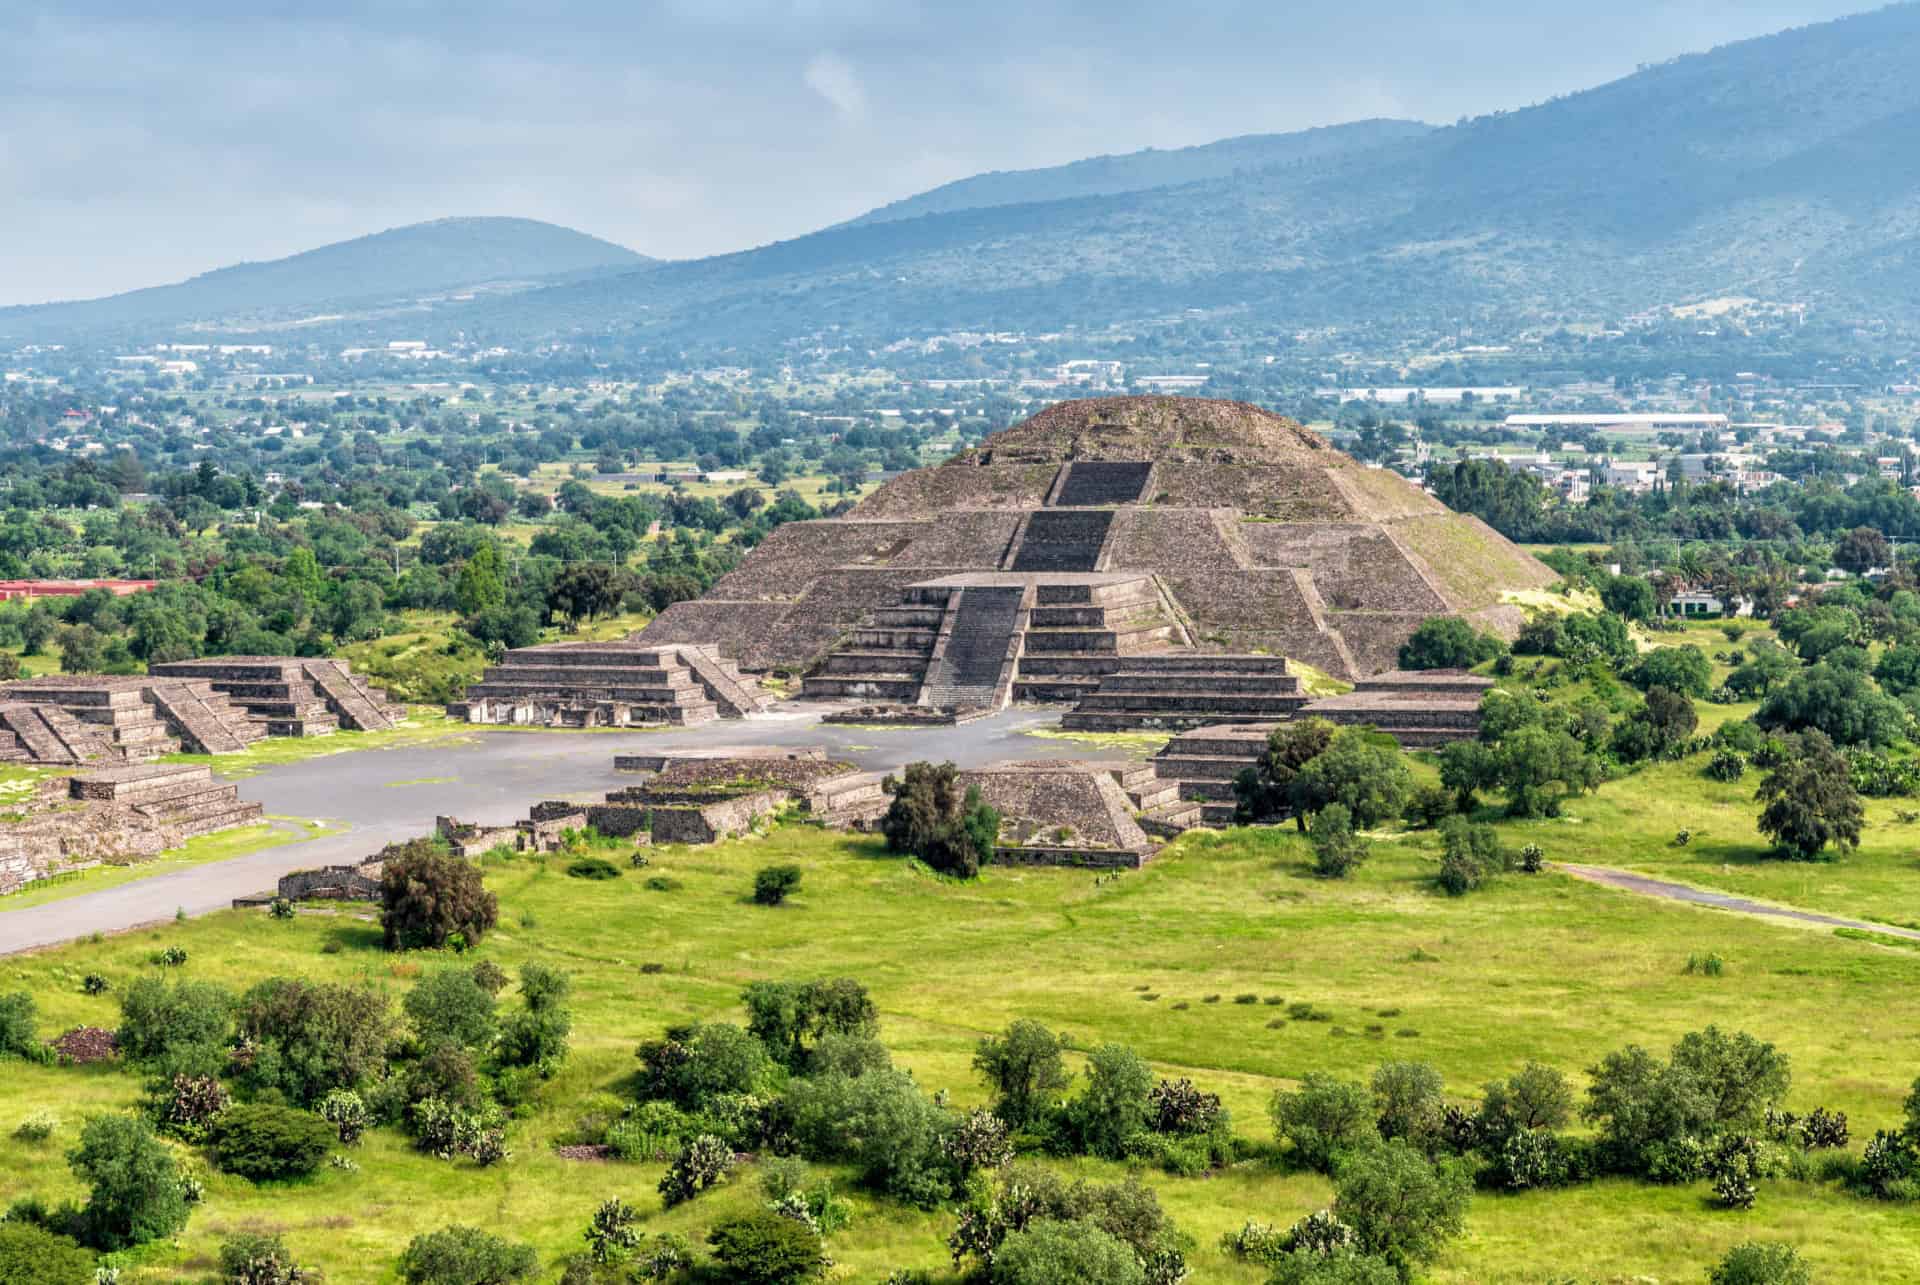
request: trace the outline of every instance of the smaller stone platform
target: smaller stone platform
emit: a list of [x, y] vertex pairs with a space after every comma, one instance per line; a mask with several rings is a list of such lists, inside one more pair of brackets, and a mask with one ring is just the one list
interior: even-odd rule
[[764, 819], [794, 805], [831, 824], [853, 824], [887, 809], [880, 774], [858, 772], [848, 764], [828, 760], [824, 752], [770, 753], [771, 747], [720, 747], [708, 750], [625, 756], [626, 770], [649, 771], [642, 761], [658, 764], [640, 784], [610, 791], [599, 805], [552, 801], [535, 805], [528, 820], [538, 825], [576, 814], [601, 834], [655, 843], [706, 844], [747, 832]]
[[1480, 724], [1480, 703], [1494, 680], [1459, 670], [1393, 671], [1360, 680], [1349, 694], [1312, 701], [1301, 708], [1302, 717], [1319, 717], [1343, 725], [1370, 725], [1392, 736], [1404, 749], [1423, 748], [1478, 736]]
[[1140, 868], [1162, 845], [1134, 819], [1143, 799], [1139, 788], [1130, 791], [1122, 782], [1153, 790], [1150, 771], [1138, 763], [1072, 760], [1006, 761], [960, 772], [958, 782], [963, 789], [978, 787], [984, 800], [1003, 815], [994, 858], [995, 864], [1064, 865], [1099, 869]]
[[480, 682], [469, 687], [464, 700], [448, 705], [449, 715], [477, 723], [562, 727], [692, 726], [722, 718], [745, 718], [763, 712], [772, 701], [715, 650], [695, 644], [642, 645], [630, 642], [556, 642], [509, 651], [498, 665], [487, 667]]
[[406, 712], [341, 660], [233, 655], [160, 663], [150, 666], [151, 675], [201, 680], [245, 710], [249, 718], [265, 727], [267, 735], [293, 737], [327, 735], [343, 727], [359, 731], [389, 730], [403, 720]]
[[1096, 684], [1061, 721], [1063, 729], [1097, 732], [1180, 730], [1238, 722], [1278, 722], [1291, 716], [1311, 700], [1282, 656], [1180, 652], [1128, 656], [1111, 672], [1100, 676]]
[[[269, 732], [207, 680], [148, 675], [50, 675], [0, 685], [0, 700], [16, 700], [56, 707], [76, 721], [101, 732], [113, 748], [110, 757], [124, 761], [138, 761], [176, 752], [215, 754], [240, 752]], [[42, 761], [73, 761], [61, 758]]]

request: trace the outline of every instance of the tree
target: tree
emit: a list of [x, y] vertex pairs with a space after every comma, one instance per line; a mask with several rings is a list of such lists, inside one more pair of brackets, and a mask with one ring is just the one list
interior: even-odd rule
[[1846, 532], [1836, 544], [1833, 555], [1834, 565], [1854, 575], [1863, 575], [1869, 570], [1890, 565], [1891, 557], [1887, 540], [1879, 530], [1863, 525]]
[[765, 1043], [736, 1026], [724, 1023], [704, 1023], [681, 1035], [641, 1045], [636, 1054], [644, 1065], [643, 1080], [647, 1097], [667, 1099], [688, 1110], [701, 1109], [710, 1099], [724, 1095], [747, 1095], [763, 1091], [774, 1079], [774, 1065]]
[[1353, 1229], [1361, 1252], [1386, 1258], [1408, 1276], [1413, 1268], [1435, 1259], [1447, 1241], [1463, 1233], [1472, 1180], [1463, 1165], [1453, 1160], [1433, 1164], [1405, 1142], [1396, 1140], [1348, 1152], [1335, 1169], [1333, 1214]]
[[1145, 1272], [1131, 1248], [1091, 1222], [1047, 1220], [1037, 1220], [1007, 1235], [995, 1253], [990, 1278], [993, 1285], [1145, 1285]]
[[1321, 1172], [1332, 1172], [1336, 1158], [1343, 1152], [1378, 1141], [1373, 1099], [1366, 1086], [1316, 1072], [1308, 1072], [1297, 1091], [1276, 1091], [1268, 1107], [1278, 1140], [1291, 1144], [1296, 1163]]
[[102, 1115], [89, 1118], [82, 1128], [79, 1144], [67, 1154], [68, 1163], [77, 1178], [89, 1187], [89, 1199], [77, 1218], [81, 1241], [101, 1251], [113, 1251], [174, 1235], [187, 1224], [188, 1211], [174, 1159], [144, 1119], [127, 1115]]
[[1647, 653], [1625, 676], [1631, 683], [1644, 691], [1659, 687], [1701, 698], [1708, 696], [1712, 671], [1711, 662], [1697, 647], [1688, 645], [1677, 647], [1662, 647]]
[[1445, 1105], [1443, 1080], [1439, 1072], [1423, 1062], [1386, 1062], [1377, 1067], [1371, 1081], [1377, 1129], [1383, 1140], [1402, 1139], [1426, 1153], [1431, 1153], [1439, 1141]]
[[1498, 783], [1500, 764], [1496, 751], [1490, 746], [1479, 741], [1451, 741], [1440, 750], [1440, 779], [1443, 786], [1452, 792], [1457, 810], [1470, 810], [1475, 804], [1477, 791], [1493, 787]]
[[1887, 648], [1873, 671], [1873, 676], [1884, 690], [1896, 696], [1920, 689], [1920, 645], [1903, 644]]
[[15, 1057], [25, 1059], [38, 1059], [44, 1055], [37, 1034], [37, 1007], [30, 992], [23, 990], [0, 996], [0, 1057]]
[[476, 945], [497, 922], [498, 905], [496, 896], [485, 889], [479, 869], [465, 860], [440, 851], [430, 840], [415, 840], [384, 852], [381, 884], [383, 937], [386, 950], [441, 948], [456, 939], [464, 946]]
[[1599, 762], [1570, 733], [1531, 726], [1508, 736], [1495, 753], [1500, 786], [1509, 798], [1509, 812], [1517, 817], [1558, 816], [1563, 795], [1550, 792], [1551, 785], [1562, 785], [1566, 796], [1597, 787], [1603, 775]]
[[546, 603], [550, 611], [563, 617], [569, 629], [574, 629], [583, 617], [588, 621], [616, 610], [632, 586], [632, 577], [621, 568], [603, 563], [577, 563], [564, 566], [546, 592]]
[[1810, 1269], [1791, 1245], [1780, 1242], [1749, 1241], [1734, 1246], [1709, 1272], [1709, 1285], [1813, 1285], [1814, 1278]]
[[1885, 746], [1897, 743], [1904, 735], [1907, 714], [1898, 702], [1878, 691], [1865, 673], [1829, 663], [1818, 663], [1794, 675], [1767, 697], [1753, 719], [1762, 729], [1792, 731], [1816, 729], [1835, 744]]
[[936, 766], [924, 761], [907, 764], [903, 778], [886, 777], [882, 787], [893, 799], [879, 824], [890, 851], [915, 856], [940, 873], [968, 879], [977, 876], [981, 866], [991, 861], [1000, 826], [1000, 814], [984, 802], [977, 785], [960, 792], [957, 769], [951, 762]]
[[403, 1253], [398, 1266], [402, 1279], [410, 1285], [506, 1285], [533, 1275], [538, 1265], [537, 1255], [530, 1246], [511, 1243], [477, 1228], [453, 1225], [436, 1232], [414, 1237]]
[[106, 667], [105, 650], [105, 638], [88, 623], [62, 626], [58, 632], [58, 644], [61, 654], [61, 670], [69, 674], [98, 674]]
[[1345, 878], [1364, 861], [1368, 853], [1368, 844], [1354, 833], [1349, 810], [1339, 803], [1327, 805], [1314, 817], [1311, 832], [1315, 873], [1324, 878]]
[[778, 907], [801, 884], [803, 872], [800, 867], [792, 865], [765, 866], [757, 872], [754, 880], [753, 899], [756, 904]]
[[297, 1266], [279, 1233], [236, 1232], [223, 1239], [219, 1253], [221, 1276], [226, 1285], [302, 1285], [310, 1276]]
[[270, 978], [255, 985], [243, 996], [236, 1016], [241, 1045], [247, 1051], [241, 1078], [258, 1089], [274, 1089], [301, 1106], [316, 1103], [335, 1089], [354, 1089], [375, 1075], [384, 1065], [392, 1021], [387, 996], [367, 986], [344, 986], [286, 978]]
[[123, 1056], [145, 1068], [157, 1078], [170, 1078], [176, 1074], [217, 1076], [227, 1068], [228, 1058], [225, 1046], [231, 1029], [234, 1000], [230, 993], [215, 983], [184, 980], [172, 983], [151, 976], [139, 978], [120, 994], [121, 1021], [115, 1040]]
[[1305, 817], [1335, 802], [1348, 808], [1353, 825], [1366, 829], [1400, 814], [1412, 789], [1412, 779], [1398, 746], [1378, 744], [1368, 730], [1348, 727], [1336, 733], [1325, 750], [1301, 767], [1290, 791], [1295, 813], [1303, 827]]
[[1092, 1154], [1116, 1160], [1124, 1155], [1126, 1141], [1145, 1127], [1154, 1078], [1146, 1062], [1128, 1047], [1111, 1042], [1094, 1050], [1087, 1062], [1087, 1086], [1071, 1107], [1072, 1120], [1084, 1148]]
[[1237, 824], [1263, 823], [1285, 815], [1292, 806], [1292, 787], [1301, 767], [1326, 750], [1334, 735], [1335, 725], [1323, 718], [1303, 718], [1279, 725], [1269, 735], [1266, 749], [1256, 766], [1244, 770], [1234, 779]]
[[1701, 1101], [1708, 1127], [1715, 1132], [1760, 1129], [1768, 1111], [1784, 1100], [1791, 1083], [1789, 1059], [1773, 1045], [1744, 1032], [1726, 1033], [1711, 1025], [1703, 1030], [1685, 1034], [1671, 1050], [1670, 1065], [1675, 1072], [1688, 1078]]
[[879, 1031], [878, 1012], [865, 986], [853, 978], [835, 978], [801, 983], [774, 981], [749, 983], [741, 996], [749, 1015], [747, 1032], [760, 1041], [768, 1054], [797, 1073], [807, 1068], [811, 1054], [809, 1042], [831, 1036], [871, 1040]]
[[530, 961], [520, 969], [521, 1010], [502, 1022], [495, 1050], [502, 1065], [534, 1067], [549, 1076], [566, 1055], [572, 1016], [564, 1003], [571, 989], [571, 977], [564, 971]]
[[414, 985], [403, 1000], [403, 1007], [422, 1043], [449, 1043], [475, 1049], [490, 1046], [496, 1030], [495, 995], [480, 984], [473, 970], [452, 964], [434, 970]]
[[1457, 617], [1432, 617], [1422, 622], [1399, 652], [1399, 666], [1406, 670], [1469, 669], [1496, 657], [1506, 648], [1498, 639], [1475, 630], [1465, 621]]
[[976, 1050], [973, 1064], [995, 1092], [994, 1112], [1013, 1129], [1022, 1129], [1040, 1114], [1048, 1097], [1065, 1089], [1071, 1079], [1062, 1062], [1062, 1044], [1055, 1034], [1039, 1022], [1022, 1019], [1011, 1024], [1002, 1035], [983, 1037]]
[[815, 1279], [824, 1273], [828, 1261], [822, 1249], [820, 1236], [807, 1224], [764, 1209], [726, 1219], [715, 1226], [707, 1238], [728, 1281], [747, 1285], [790, 1285]]
[[1839, 849], [1857, 849], [1864, 823], [1864, 811], [1852, 777], [1851, 766], [1826, 737], [1817, 731], [1806, 731], [1796, 738], [1796, 751], [1775, 766], [1761, 782], [1755, 798], [1764, 804], [1757, 827], [1771, 838], [1778, 852], [1796, 860], [1817, 860], [1830, 844]]
[[1560, 1128], [1570, 1119], [1573, 1109], [1573, 1097], [1563, 1074], [1556, 1069], [1530, 1062], [1504, 1082], [1492, 1082], [1485, 1086], [1477, 1121], [1482, 1139], [1496, 1149], [1517, 1132], [1550, 1131]]
[[505, 565], [497, 545], [490, 540], [476, 548], [463, 565], [456, 579], [454, 593], [456, 606], [462, 615], [471, 616], [504, 607], [506, 603]]
[[1656, 609], [1656, 597], [1652, 585], [1644, 578], [1623, 575], [1609, 578], [1602, 586], [1600, 592], [1603, 603], [1609, 611], [1629, 621], [1644, 622], [1652, 619]]

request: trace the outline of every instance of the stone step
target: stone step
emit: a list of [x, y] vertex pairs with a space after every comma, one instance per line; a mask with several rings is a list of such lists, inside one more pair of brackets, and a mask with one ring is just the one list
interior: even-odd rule
[[194, 817], [171, 820], [167, 822], [189, 836], [212, 833], [238, 826], [251, 824], [259, 820], [264, 812], [261, 803], [235, 800], [231, 805], [223, 809], [206, 811]]
[[1207, 757], [1163, 754], [1151, 760], [1158, 779], [1189, 781], [1195, 780], [1230, 781], [1243, 769], [1256, 763], [1256, 756], [1238, 757]]
[[303, 669], [332, 711], [344, 726], [357, 731], [378, 731], [391, 729], [396, 721], [389, 713], [346, 677], [336, 664], [329, 661], [308, 661]]
[[1111, 654], [1129, 649], [1139, 650], [1163, 646], [1173, 638], [1173, 627], [1164, 621], [1135, 628], [1100, 629], [1029, 629], [1026, 641], [1026, 651], [1033, 653], [1104, 653]]
[[881, 674], [917, 677], [924, 676], [931, 662], [927, 652], [860, 648], [837, 651], [830, 654], [819, 673], [826, 675], [855, 674]]
[[218, 708], [208, 701], [211, 689], [200, 690], [193, 682], [155, 684], [148, 693], [154, 708], [171, 726], [185, 750], [192, 753], [215, 754], [241, 752], [250, 741], [243, 739], [241, 729], [254, 730], [254, 726], [228, 701], [221, 697]]
[[744, 718], [763, 712], [773, 703], [770, 697], [742, 677], [737, 667], [724, 661], [712, 650], [699, 647], [682, 648], [681, 657], [709, 699], [715, 703], [723, 717]]
[[1016, 677], [1012, 685], [1012, 699], [1019, 702], [1074, 704], [1095, 687], [1095, 680], [1091, 678], [1080, 679], [1069, 676], [1041, 676], [1037, 677]]
[[711, 703], [698, 683], [684, 686], [583, 684], [563, 687], [547, 682], [525, 682], [484, 679], [468, 688], [468, 699], [483, 698], [545, 697], [574, 698], [585, 701], [609, 700], [630, 703], [678, 704], [685, 705]]
[[1077, 712], [1165, 714], [1186, 717], [1213, 717], [1215, 721], [1273, 721], [1284, 719], [1307, 702], [1304, 696], [1251, 693], [1234, 693], [1218, 695], [1202, 692], [1195, 693], [1157, 694], [1146, 692], [1109, 692], [1104, 682], [1100, 689], [1084, 698]]
[[215, 785], [209, 768], [199, 764], [155, 764], [109, 767], [77, 774], [72, 778], [67, 790], [72, 798], [103, 800], [132, 804], [176, 794], [189, 793]]
[[1207, 827], [1224, 828], [1234, 826], [1236, 818], [1237, 806], [1234, 802], [1204, 804], [1201, 808], [1200, 824]]
[[810, 675], [802, 681], [802, 697], [809, 699], [851, 699], [895, 703], [913, 703], [919, 695], [922, 685], [921, 677], [895, 674], [857, 675]]
[[262, 722], [270, 737], [302, 738], [330, 735], [339, 730], [336, 716], [324, 711], [281, 715], [271, 714], [258, 716], [258, 721]]
[[1153, 618], [1156, 623], [1165, 623], [1159, 599], [1154, 597], [1108, 604], [1077, 606], [1037, 606], [1032, 610], [1031, 623], [1035, 628], [1080, 628], [1093, 627], [1110, 628], [1134, 618]]
[[1140, 821], [1143, 828], [1158, 834], [1177, 834], [1202, 824], [1206, 804], [1174, 798], [1144, 809]]
[[1186, 671], [1169, 673], [1138, 671], [1129, 661], [1101, 681], [1100, 688], [1103, 693], [1204, 694], [1226, 696], [1249, 695], [1286, 697], [1304, 704], [1312, 698], [1298, 690], [1298, 679], [1277, 680], [1260, 675], [1231, 672]]
[[1285, 657], [1200, 652], [1195, 650], [1144, 654], [1129, 658], [1127, 672], [1172, 674], [1189, 673], [1226, 673], [1266, 675], [1276, 679], [1290, 679], [1297, 687], [1298, 677], [1290, 674]]
[[698, 685], [696, 677], [688, 669], [639, 666], [577, 668], [568, 666], [502, 663], [488, 666], [483, 672], [482, 681], [518, 682], [524, 685], [541, 684], [556, 691], [580, 687], [607, 687], [612, 685], [692, 688]]
[[235, 786], [208, 783], [205, 788], [177, 795], [169, 795], [143, 801], [134, 805], [136, 811], [153, 818], [168, 821], [227, 810], [240, 802]]

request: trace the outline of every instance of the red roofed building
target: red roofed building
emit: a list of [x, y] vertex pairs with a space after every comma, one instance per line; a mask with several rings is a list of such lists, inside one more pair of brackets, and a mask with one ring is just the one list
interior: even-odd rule
[[78, 596], [97, 589], [104, 590], [116, 596], [127, 596], [152, 590], [159, 582], [150, 580], [101, 579], [76, 579], [72, 580], [0, 580], [0, 601], [46, 597], [63, 597]]

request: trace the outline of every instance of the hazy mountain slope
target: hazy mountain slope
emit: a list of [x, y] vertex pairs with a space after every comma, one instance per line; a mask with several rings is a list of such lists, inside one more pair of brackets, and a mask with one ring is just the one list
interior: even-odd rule
[[1920, 76], [1920, 7], [1911, 4], [1682, 58], [1584, 93], [1356, 152], [1328, 154], [1174, 187], [852, 225], [740, 254], [663, 268], [638, 283], [618, 277], [516, 299], [511, 324], [564, 331], [639, 326], [681, 337], [749, 341], [836, 327], [872, 338], [956, 327], [1052, 326], [1148, 316], [1189, 308], [1236, 308], [1283, 320], [1413, 321], [1464, 317], [1529, 318], [1613, 313], [1737, 291], [1920, 319], [1920, 257], [1912, 248], [1920, 218]]
[[215, 322], [232, 324], [293, 318], [312, 313], [411, 302], [423, 297], [487, 286], [529, 286], [611, 269], [632, 268], [653, 262], [621, 246], [562, 227], [518, 218], [451, 218], [394, 229], [267, 262], [242, 264], [213, 271], [179, 283], [89, 301], [0, 309], [0, 334]]
[[1363, 150], [1423, 136], [1434, 128], [1421, 122], [1377, 119], [1283, 134], [1242, 136], [1204, 145], [1170, 150], [1149, 149], [1128, 154], [1099, 156], [1059, 166], [1019, 171], [994, 171], [960, 180], [879, 208], [839, 226], [851, 227], [972, 209], [1112, 195], [1230, 176], [1237, 173]]

